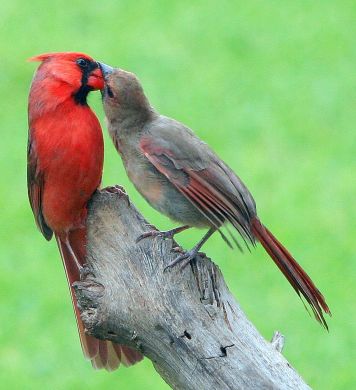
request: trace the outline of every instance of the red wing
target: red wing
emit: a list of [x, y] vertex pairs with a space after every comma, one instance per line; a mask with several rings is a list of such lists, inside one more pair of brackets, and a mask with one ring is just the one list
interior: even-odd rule
[[34, 214], [36, 223], [39, 229], [47, 240], [51, 240], [53, 233], [49, 226], [46, 223], [42, 211], [42, 198], [44, 183], [44, 178], [43, 173], [38, 170], [37, 156], [34, 143], [33, 142], [29, 133], [28, 147], [27, 152], [27, 173], [28, 195], [32, 210]]
[[[249, 228], [248, 221], [244, 215], [243, 211], [239, 212], [240, 208], [237, 204], [226, 196], [218, 187], [213, 185], [215, 173], [208, 168], [197, 170], [181, 167], [181, 163], [176, 161], [172, 156], [170, 151], [164, 151], [159, 147], [156, 148], [149, 139], [143, 139], [140, 146], [145, 156], [155, 167], [162, 174], [208, 219], [213, 226], [219, 229], [224, 222], [230, 222], [239, 232], [243, 238], [249, 240], [254, 246], [254, 239]], [[225, 172], [221, 171], [222, 175]]]

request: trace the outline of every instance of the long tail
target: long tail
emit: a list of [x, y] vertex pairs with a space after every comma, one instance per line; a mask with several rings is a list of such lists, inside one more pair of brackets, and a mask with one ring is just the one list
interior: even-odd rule
[[323, 296], [306, 273], [287, 250], [260, 221], [256, 216], [251, 222], [252, 232], [262, 245], [300, 297], [303, 296], [310, 306], [318, 322], [319, 322], [328, 330], [328, 326], [323, 315], [323, 311], [328, 314], [331, 315], [328, 305], [327, 305]]
[[[79, 229], [69, 233], [67, 243], [64, 238], [55, 235], [63, 262], [71, 295], [82, 348], [84, 356], [91, 361], [94, 368], [99, 369], [104, 368], [109, 371], [113, 371], [119, 367], [121, 362], [126, 366], [130, 366], [143, 359], [142, 354], [126, 346], [115, 344], [109, 341], [101, 340], [95, 338], [85, 333], [84, 325], [81, 319], [75, 295], [73, 291], [72, 284], [80, 279], [79, 271], [76, 263], [71, 253], [71, 249], [82, 266], [85, 262], [85, 253], [86, 233], [85, 229]], [[68, 242], [70, 246], [68, 249]]]

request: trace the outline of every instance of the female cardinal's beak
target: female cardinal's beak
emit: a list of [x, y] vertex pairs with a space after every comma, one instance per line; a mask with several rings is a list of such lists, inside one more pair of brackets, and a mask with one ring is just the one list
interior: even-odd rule
[[114, 68], [110, 66], [103, 63], [98, 62], [99, 67], [101, 70], [103, 77], [105, 81], [105, 85], [103, 89], [101, 90], [102, 98], [103, 100], [108, 97], [112, 98], [114, 96], [108, 84], [108, 77], [113, 73], [114, 69]]
[[112, 73], [114, 69], [110, 66], [103, 63], [98, 62], [98, 64], [102, 72], [105, 79]]

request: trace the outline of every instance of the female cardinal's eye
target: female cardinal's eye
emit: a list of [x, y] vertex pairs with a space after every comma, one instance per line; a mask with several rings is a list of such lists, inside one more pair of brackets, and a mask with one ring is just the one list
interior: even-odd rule
[[89, 61], [88, 60], [83, 58], [80, 58], [76, 60], [76, 62], [81, 68], [85, 68], [89, 65]]

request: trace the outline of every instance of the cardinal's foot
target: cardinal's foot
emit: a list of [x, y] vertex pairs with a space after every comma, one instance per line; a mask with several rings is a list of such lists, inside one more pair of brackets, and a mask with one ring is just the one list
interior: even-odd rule
[[115, 193], [126, 194], [124, 187], [123, 187], [119, 185], [112, 185], [114, 186], [110, 186], [103, 188], [105, 189], [101, 190], [109, 193]]
[[172, 253], [178, 253], [182, 254], [185, 253], [184, 249], [182, 247], [178, 246], [174, 247], [172, 247], [171, 252]]
[[136, 243], [137, 243], [143, 239], [150, 237], [160, 237], [164, 239], [173, 239], [174, 235], [180, 232], [189, 228], [189, 226], [184, 225], [186, 226], [183, 226], [166, 231], [162, 231], [154, 230], [146, 232], [142, 234], [136, 239]]
[[190, 250], [179, 256], [170, 263], [164, 268], [164, 271], [168, 270], [167, 269], [172, 267], [179, 263], [181, 263], [181, 269], [184, 269], [191, 261], [195, 259], [198, 253], [198, 250], [194, 248]]
[[142, 234], [136, 239], [136, 243], [137, 243], [146, 238], [153, 237], [171, 238], [174, 236], [170, 234], [170, 231], [164, 231], [152, 230], [154, 231], [149, 231]]

